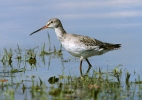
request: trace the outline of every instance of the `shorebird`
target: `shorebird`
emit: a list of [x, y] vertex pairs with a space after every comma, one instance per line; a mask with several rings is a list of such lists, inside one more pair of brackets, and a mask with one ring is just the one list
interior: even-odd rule
[[79, 35], [75, 34], [68, 34], [63, 27], [61, 21], [57, 18], [53, 18], [49, 20], [46, 25], [39, 29], [35, 31], [30, 34], [31, 35], [41, 30], [48, 28], [52, 28], [54, 29], [58, 39], [61, 43], [64, 48], [72, 55], [76, 57], [80, 58], [80, 70], [82, 70], [82, 63], [84, 59], [86, 60], [90, 68], [92, 66], [88, 59], [90, 57], [96, 55], [100, 55], [107, 52], [107, 51], [114, 50], [121, 47], [121, 44], [115, 44], [103, 42], [93, 38], [86, 36]]

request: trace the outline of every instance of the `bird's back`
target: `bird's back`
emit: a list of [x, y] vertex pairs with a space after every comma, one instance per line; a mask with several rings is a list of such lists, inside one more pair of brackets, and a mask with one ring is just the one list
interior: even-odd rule
[[63, 40], [64, 41], [61, 41], [62, 44], [65, 49], [73, 55], [79, 57], [85, 54], [86, 53], [85, 57], [87, 54], [88, 58], [89, 56], [98, 55], [102, 54], [106, 52], [120, 47], [120, 44], [116, 44], [106, 43], [90, 37], [86, 36], [79, 35], [75, 34], [66, 34], [66, 35]]
[[66, 36], [64, 40], [65, 42], [66, 40], [66, 43], [70, 42], [70, 44], [73, 44], [79, 47], [85, 47], [87, 49], [93, 49], [97, 47], [104, 49], [116, 49], [121, 47], [121, 44], [115, 44], [103, 42], [94, 38], [93, 38], [86, 36], [79, 35], [75, 34], [66, 34]]

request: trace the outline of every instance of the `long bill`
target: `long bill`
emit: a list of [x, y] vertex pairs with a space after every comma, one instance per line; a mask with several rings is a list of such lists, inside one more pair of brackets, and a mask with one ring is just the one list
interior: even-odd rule
[[31, 35], [41, 30], [48, 28], [48, 26], [43, 26], [43, 27], [35, 31], [30, 34]]

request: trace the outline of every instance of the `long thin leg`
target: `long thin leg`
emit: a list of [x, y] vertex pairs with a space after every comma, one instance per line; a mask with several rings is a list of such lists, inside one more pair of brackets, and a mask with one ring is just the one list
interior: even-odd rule
[[88, 71], [87, 69], [86, 74], [88, 74], [89, 70], [90, 72], [91, 67], [88, 67]]
[[80, 73], [82, 77], [82, 61], [84, 60], [80, 60]]
[[82, 61], [84, 60], [80, 60], [80, 68], [82, 71]]
[[88, 62], [89, 67], [93, 67], [92, 66], [87, 58], [86, 57], [87, 64]]

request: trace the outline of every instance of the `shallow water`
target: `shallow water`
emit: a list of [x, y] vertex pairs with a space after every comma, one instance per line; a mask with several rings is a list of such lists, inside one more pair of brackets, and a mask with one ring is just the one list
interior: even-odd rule
[[[13, 51], [17, 49], [17, 43], [24, 52], [28, 49], [32, 49], [38, 46], [39, 47], [35, 49], [37, 54], [39, 55], [41, 49], [44, 43], [46, 44], [46, 50], [48, 51], [49, 44], [47, 32], [50, 34], [51, 46], [52, 52], [55, 46], [59, 51], [60, 47], [60, 44], [53, 29], [44, 30], [37, 33], [31, 36], [29, 36], [30, 33], [44, 26], [49, 19], [55, 17], [59, 18], [61, 20], [64, 27], [68, 33], [72, 33], [84, 35], [92, 37], [105, 42], [118, 43], [122, 44], [122, 48], [118, 50], [111, 51], [105, 54], [100, 56], [96, 56], [89, 58], [90, 63], [93, 65], [91, 69], [90, 73], [92, 73], [92, 69], [94, 70], [100, 68], [103, 70], [109, 69], [111, 70], [122, 64], [120, 68], [128, 70], [128, 72], [132, 74], [130, 78], [131, 81], [134, 81], [137, 76], [133, 75], [134, 71], [139, 75], [141, 75], [142, 57], [141, 51], [142, 49], [141, 43], [142, 37], [141, 30], [142, 32], [142, 21], [141, 19], [142, 15], [140, 11], [142, 2], [138, 0], [134, 2], [130, 1], [130, 2], [125, 1], [117, 2], [109, 0], [108, 2], [101, 1], [97, 1], [89, 3], [85, 1], [81, 2], [77, 1], [63, 1], [59, 2], [55, 1], [27, 1], [29, 0], [21, 1], [15, 0], [15, 2], [11, 1], [7, 2], [8, 1], [3, 1], [0, 5], [2, 9], [0, 11], [1, 14], [0, 19], [0, 38], [1, 42], [0, 43], [1, 59], [5, 48], [7, 49], [12, 48]], [[74, 76], [72, 75], [80, 76], [79, 65], [79, 59], [72, 56], [62, 48], [63, 56], [53, 55], [45, 56], [45, 62], [43, 62], [41, 58], [37, 56], [37, 61], [36, 66], [31, 67], [31, 65], [27, 63], [25, 65], [24, 61], [20, 63], [20, 68], [26, 68], [26, 72], [21, 74], [19, 73], [14, 74], [14, 81], [26, 80], [28, 76], [36, 76], [37, 80], [39, 76], [45, 83], [50, 77], [64, 74]], [[88, 66], [85, 60], [83, 63], [83, 73], [87, 72]], [[17, 61], [13, 58], [12, 68], [18, 68]], [[1, 71], [4, 70], [3, 64], [0, 61]], [[8, 80], [13, 81], [10, 76], [4, 77]], [[6, 70], [11, 70], [9, 66]], [[19, 95], [16, 95], [18, 99]]]

